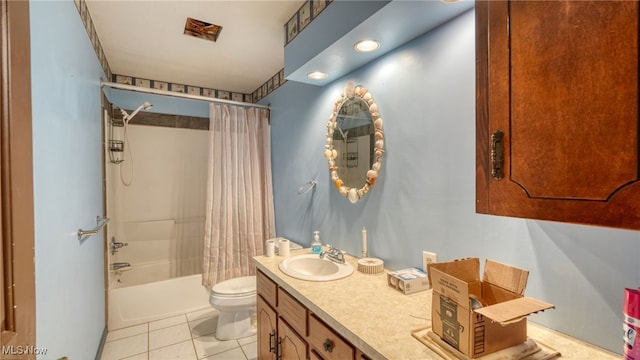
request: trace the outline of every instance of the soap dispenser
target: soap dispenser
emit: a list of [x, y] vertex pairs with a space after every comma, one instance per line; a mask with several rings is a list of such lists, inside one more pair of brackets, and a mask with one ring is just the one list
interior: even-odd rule
[[311, 245], [312, 251], [311, 249], [312, 254], [320, 254], [322, 251], [322, 244], [320, 241], [319, 235], [319, 231], [314, 231], [313, 240], [313, 241]]

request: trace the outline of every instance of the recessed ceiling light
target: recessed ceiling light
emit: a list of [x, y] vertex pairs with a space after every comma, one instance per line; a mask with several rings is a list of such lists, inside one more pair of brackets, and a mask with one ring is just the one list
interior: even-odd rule
[[328, 74], [323, 72], [318, 71], [314, 71], [307, 74], [307, 78], [313, 80], [322, 80], [327, 78], [328, 76]]
[[370, 52], [376, 50], [380, 47], [380, 43], [376, 40], [370, 39], [365, 39], [367, 40], [362, 40], [358, 42], [354, 45], [354, 49], [359, 52]]

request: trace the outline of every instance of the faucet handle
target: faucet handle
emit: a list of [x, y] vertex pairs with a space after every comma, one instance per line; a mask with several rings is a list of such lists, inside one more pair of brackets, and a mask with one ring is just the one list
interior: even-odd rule
[[333, 248], [332, 247], [330, 244], [326, 244], [324, 245], [328, 248], [326, 250], [322, 249], [322, 247], [321, 246], [321, 251], [319, 255], [319, 256], [321, 259], [324, 258], [325, 255], [330, 254]]
[[125, 246], [128, 246], [128, 243], [117, 242], [114, 237], [113, 236], [110, 243], [111, 253], [113, 256], [117, 252], [119, 251], [117, 250]]

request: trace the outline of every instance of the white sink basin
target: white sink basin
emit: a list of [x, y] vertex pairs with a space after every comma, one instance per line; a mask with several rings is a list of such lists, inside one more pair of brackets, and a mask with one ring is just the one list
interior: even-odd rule
[[353, 266], [349, 263], [339, 264], [327, 259], [322, 259], [316, 254], [304, 254], [286, 258], [278, 265], [281, 271], [290, 276], [298, 279], [312, 281], [330, 281], [344, 278], [352, 274], [354, 270]]

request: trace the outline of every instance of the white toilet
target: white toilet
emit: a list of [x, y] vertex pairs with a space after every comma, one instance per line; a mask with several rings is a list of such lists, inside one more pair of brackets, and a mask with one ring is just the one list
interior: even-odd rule
[[250, 336], [256, 334], [256, 329], [252, 323], [252, 318], [255, 317], [257, 300], [256, 295], [256, 276], [248, 276], [230, 279], [223, 281], [213, 286], [210, 295], [209, 303], [219, 312], [218, 318], [217, 329], [215, 337], [220, 340], [230, 340]]

